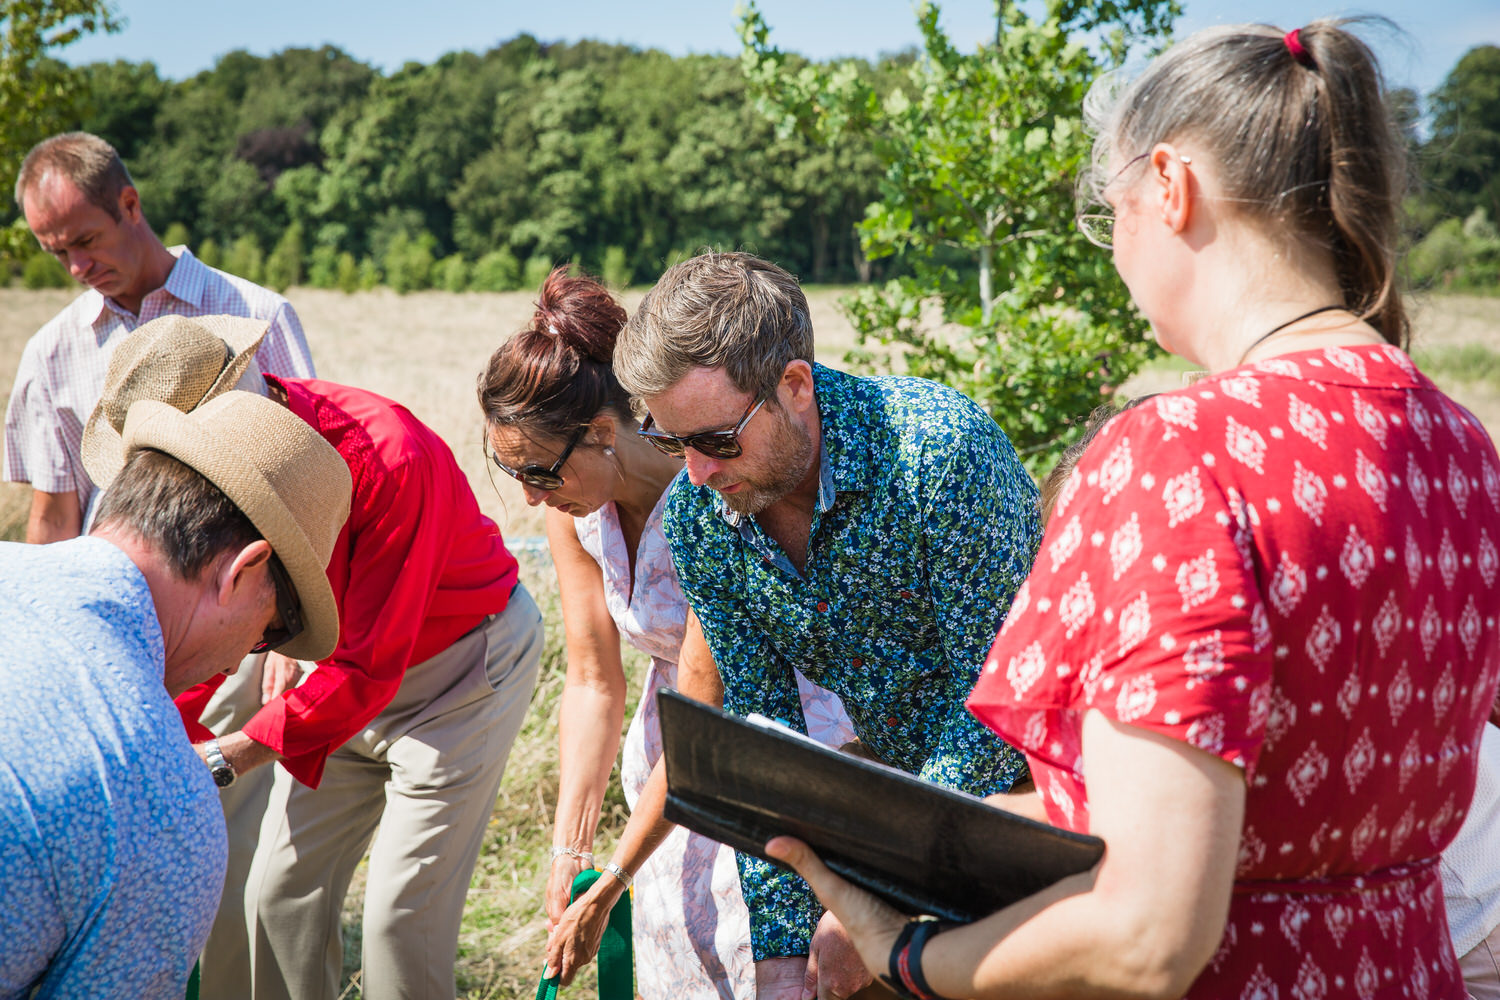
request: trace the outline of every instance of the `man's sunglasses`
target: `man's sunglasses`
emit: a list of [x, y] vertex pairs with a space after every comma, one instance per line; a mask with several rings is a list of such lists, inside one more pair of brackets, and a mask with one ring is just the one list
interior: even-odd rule
[[529, 464], [515, 470], [499, 460], [497, 455], [491, 453], [490, 457], [495, 466], [508, 476], [530, 486], [548, 492], [555, 491], [565, 484], [565, 479], [559, 472], [587, 430], [587, 425], [581, 425], [574, 433], [556, 462], [549, 468], [534, 464]]
[[672, 435], [654, 429], [654, 421], [649, 413], [638, 433], [664, 454], [675, 457], [682, 457], [689, 446], [709, 458], [730, 459], [739, 457], [742, 453], [739, 437], [751, 419], [765, 403], [768, 397], [762, 395], [753, 402], [739, 421], [732, 429], [681, 436]]
[[251, 648], [250, 653], [262, 653], [280, 646], [299, 635], [304, 629], [299, 600], [291, 580], [280, 559], [273, 553], [268, 562], [268, 568], [273, 584], [281, 624], [281, 628], [267, 628], [261, 640]]

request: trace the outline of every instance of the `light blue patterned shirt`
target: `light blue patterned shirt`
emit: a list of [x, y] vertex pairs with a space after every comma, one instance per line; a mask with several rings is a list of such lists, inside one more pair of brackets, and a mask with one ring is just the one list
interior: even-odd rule
[[225, 827], [215, 785], [193, 749], [163, 683], [164, 643], [146, 580], [125, 553], [106, 541], [85, 537], [40, 547], [0, 542], [0, 886], [0, 997], [180, 997], [215, 915], [226, 864]]
[[[862, 742], [888, 762], [923, 778], [978, 794], [1002, 792], [1027, 775], [1024, 758], [971, 716], [964, 704], [1013, 597], [1028, 572], [1040, 534], [1036, 488], [1001, 429], [977, 404], [951, 388], [915, 377], [858, 378], [817, 365], [813, 373], [822, 434], [821, 479], [802, 573], [754, 520], [731, 513], [716, 492], [678, 477], [670, 489], [663, 520], [684, 594], [700, 622], [724, 683], [725, 709], [738, 714], [757, 712], [805, 730], [792, 668], [839, 695]], [[805, 954], [822, 908], [801, 878], [750, 856], [739, 855], [741, 882], [750, 914], [754, 959]]]

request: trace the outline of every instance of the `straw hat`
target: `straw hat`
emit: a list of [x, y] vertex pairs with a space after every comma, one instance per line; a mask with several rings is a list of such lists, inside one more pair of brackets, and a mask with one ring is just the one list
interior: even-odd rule
[[151, 320], [124, 339], [112, 354], [101, 399], [85, 425], [81, 451], [83, 464], [93, 482], [103, 489], [120, 472], [125, 458], [120, 433], [131, 405], [142, 398], [166, 402], [184, 413], [234, 387], [250, 366], [270, 323], [264, 320], [218, 315], [191, 318], [173, 315]]
[[155, 399], [138, 401], [130, 407], [123, 430], [124, 454], [148, 447], [172, 455], [210, 480], [245, 514], [266, 539], [286, 569], [296, 589], [305, 630], [277, 650], [293, 659], [318, 660], [332, 654], [339, 637], [339, 613], [326, 573], [327, 563], [349, 512], [352, 484], [349, 470], [341, 455], [302, 419], [272, 400], [244, 391], [229, 391], [187, 413]]

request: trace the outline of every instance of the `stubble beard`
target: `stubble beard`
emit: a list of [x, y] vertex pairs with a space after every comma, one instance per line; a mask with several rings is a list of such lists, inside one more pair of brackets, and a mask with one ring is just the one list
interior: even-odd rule
[[755, 516], [794, 491], [806, 475], [812, 458], [811, 437], [807, 430], [788, 415], [777, 411], [777, 431], [768, 452], [772, 457], [771, 462], [748, 473], [742, 480], [744, 488], [733, 494], [720, 494], [729, 509], [743, 516]]

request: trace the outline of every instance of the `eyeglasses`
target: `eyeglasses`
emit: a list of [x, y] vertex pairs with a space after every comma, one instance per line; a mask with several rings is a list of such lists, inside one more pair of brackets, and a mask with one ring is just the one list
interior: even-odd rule
[[294, 638], [305, 629], [300, 610], [300, 603], [294, 586], [280, 559], [273, 552], [267, 564], [274, 588], [277, 607], [281, 622], [281, 628], [267, 628], [263, 634], [262, 639], [250, 649], [250, 653], [262, 653], [280, 646]]
[[564, 485], [565, 479], [559, 472], [587, 430], [587, 425], [580, 425], [572, 436], [556, 462], [549, 468], [534, 464], [528, 464], [518, 469], [514, 469], [500, 461], [497, 455], [491, 453], [490, 457], [495, 466], [508, 476], [534, 488], [549, 492], [557, 490]]
[[672, 435], [653, 429], [654, 420], [649, 414], [638, 433], [664, 454], [675, 457], [682, 457], [689, 446], [709, 458], [724, 459], [738, 458], [742, 453], [742, 447], [738, 439], [748, 423], [766, 402], [768, 396], [760, 396], [753, 402], [739, 421], [732, 429], [681, 436]]
[[[1114, 212], [1078, 214], [1075, 219], [1078, 230], [1092, 244], [1102, 249], [1113, 249], [1115, 217]], [[1137, 163], [1149, 156], [1150, 152], [1136, 155], [1119, 169], [1100, 190], [1106, 190], [1111, 186], [1127, 171]], [[1191, 157], [1179, 155], [1178, 159], [1185, 164], [1191, 164]]]

